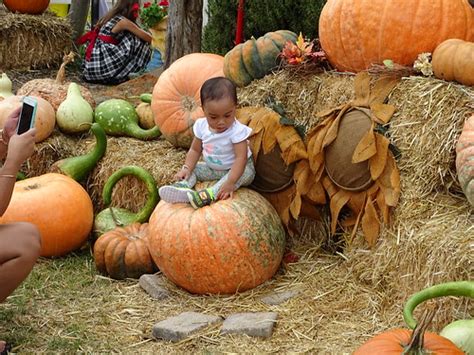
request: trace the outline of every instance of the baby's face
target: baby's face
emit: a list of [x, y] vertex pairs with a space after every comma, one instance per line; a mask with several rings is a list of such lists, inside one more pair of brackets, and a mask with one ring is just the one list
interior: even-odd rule
[[211, 100], [206, 102], [203, 106], [203, 110], [207, 119], [207, 121], [211, 130], [217, 133], [221, 133], [228, 129], [232, 124], [234, 122], [236, 106], [234, 102], [231, 98], [225, 97], [218, 100]]

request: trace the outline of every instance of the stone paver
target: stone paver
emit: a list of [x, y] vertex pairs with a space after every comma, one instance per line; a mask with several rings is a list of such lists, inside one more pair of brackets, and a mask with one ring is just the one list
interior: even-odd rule
[[246, 334], [250, 336], [267, 338], [272, 335], [273, 327], [279, 314], [272, 312], [256, 312], [254, 313], [239, 313], [233, 314], [226, 318], [221, 329], [221, 334]]
[[139, 285], [153, 298], [159, 300], [164, 299], [170, 296], [170, 292], [165, 288], [163, 280], [161, 276], [152, 274], [143, 274], [139, 279]]
[[152, 331], [154, 338], [161, 339], [177, 342], [210, 325], [222, 321], [221, 317], [203, 314], [195, 312], [184, 312], [177, 316], [166, 319], [154, 325]]
[[269, 305], [278, 305], [294, 297], [299, 294], [299, 291], [295, 290], [287, 290], [289, 291], [279, 292], [273, 292], [267, 295], [263, 296], [260, 300], [265, 303]]

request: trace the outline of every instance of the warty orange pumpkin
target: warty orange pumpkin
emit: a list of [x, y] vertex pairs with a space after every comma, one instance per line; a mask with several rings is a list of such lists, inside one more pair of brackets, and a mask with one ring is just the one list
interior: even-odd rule
[[97, 239], [94, 245], [93, 252], [95, 263], [98, 271], [115, 279], [138, 278], [144, 274], [149, 274], [158, 271], [156, 266], [151, 257], [148, 247], [148, 223], [141, 224], [139, 223], [134, 223], [124, 227], [118, 227], [105, 233]]
[[458, 179], [461, 185], [461, 187], [471, 205], [474, 206], [474, 115], [466, 120], [463, 129], [456, 146], [456, 168]]
[[161, 201], [157, 206], [150, 219], [149, 242], [151, 255], [159, 268], [172, 282], [193, 293], [202, 294], [229, 294], [250, 289], [271, 278], [277, 270], [282, 259], [285, 246], [285, 233], [278, 214], [268, 201], [256, 192], [245, 188], [239, 188], [230, 199], [218, 201], [208, 206], [196, 210], [188, 204], [171, 204]]
[[449, 39], [438, 45], [432, 55], [432, 67], [435, 77], [449, 81], [456, 81], [464, 85], [470, 86], [474, 85], [474, 43], [465, 41], [458, 39]]
[[93, 219], [93, 209], [92, 202], [88, 194], [80, 184], [71, 178], [61, 174], [50, 173], [16, 182], [9, 206], [0, 220], [2, 224], [17, 222], [29, 222], [36, 225], [40, 231], [42, 243], [40, 256], [61, 256], [75, 250], [83, 245], [92, 229]]
[[[35, 122], [36, 133], [35, 140], [36, 143], [43, 141], [51, 135], [54, 130], [56, 119], [55, 112], [50, 103], [41, 97], [33, 96], [37, 101], [37, 106]], [[10, 96], [0, 102], [0, 127], [3, 127], [6, 119], [8, 115], [22, 105], [22, 96]]]
[[49, 6], [50, 0], [3, 0], [3, 4], [11, 11], [16, 12], [27, 14], [40, 14], [44, 12], [47, 8]]
[[200, 89], [202, 85], [206, 80], [214, 77], [223, 76], [223, 57], [215, 54], [201, 53], [193, 53], [184, 56], [177, 60], [167, 69], [162, 73], [154, 87], [152, 95], [151, 107], [156, 124], [160, 129], [165, 139], [177, 147], [189, 148], [193, 137], [192, 127], [196, 119], [205, 116], [200, 105]]
[[402, 65], [411, 66], [421, 52], [433, 52], [437, 45], [448, 38], [457, 38], [470, 41], [474, 40], [474, 10], [467, 0], [413, 0], [409, 1], [399, 0], [360, 0], [356, 1], [336, 0], [329, 0], [324, 6], [319, 19], [319, 34], [321, 45], [331, 64], [339, 70], [356, 72], [369, 68], [371, 64], [381, 64], [383, 60], [390, 59], [394, 62]]

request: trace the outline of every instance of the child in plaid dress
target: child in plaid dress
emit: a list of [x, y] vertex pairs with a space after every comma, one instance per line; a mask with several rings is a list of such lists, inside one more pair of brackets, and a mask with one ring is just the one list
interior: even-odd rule
[[[207, 80], [202, 86], [200, 93], [201, 103], [205, 116], [196, 120], [193, 127], [194, 138], [186, 157], [185, 163], [175, 177], [178, 182], [174, 184], [160, 187], [159, 192], [161, 199], [170, 203], [189, 203], [195, 208], [203, 207], [217, 200], [222, 200], [232, 197], [233, 192], [241, 186], [250, 185], [255, 175], [255, 170], [249, 146], [248, 139], [252, 132], [251, 128], [240, 123], [235, 117], [237, 102], [236, 88], [229, 79], [222, 77], [218, 77]], [[192, 189], [197, 181], [212, 181], [217, 180], [211, 187], [198, 191]], [[197, 162], [202, 154], [204, 162]]]
[[150, 45], [152, 38], [150, 34], [139, 27], [135, 22], [138, 16], [139, 6], [139, 0], [120, 0], [116, 4], [107, 14], [100, 19], [94, 29], [83, 36], [78, 41], [79, 44], [88, 43], [83, 64], [83, 76], [86, 81], [104, 84], [117, 84], [128, 80], [131, 73], [135, 73], [144, 69], [150, 60], [151, 56], [151, 50]]

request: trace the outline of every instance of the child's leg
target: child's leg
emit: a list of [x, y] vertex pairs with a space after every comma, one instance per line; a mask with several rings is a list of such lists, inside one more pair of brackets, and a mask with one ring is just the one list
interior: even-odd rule
[[2, 302], [13, 292], [30, 273], [39, 255], [41, 247], [41, 243], [39, 231], [33, 224], [27, 223], [16, 223], [12, 224], [0, 225], [0, 302]]
[[[235, 188], [234, 191], [238, 189], [239, 187], [243, 186], [247, 186], [251, 184], [255, 176], [255, 169], [253, 161], [251, 156], [247, 161], [243, 174], [235, 184]], [[216, 197], [222, 185], [224, 184], [228, 177], [230, 170], [225, 173], [219, 181], [214, 184], [211, 188]]]

